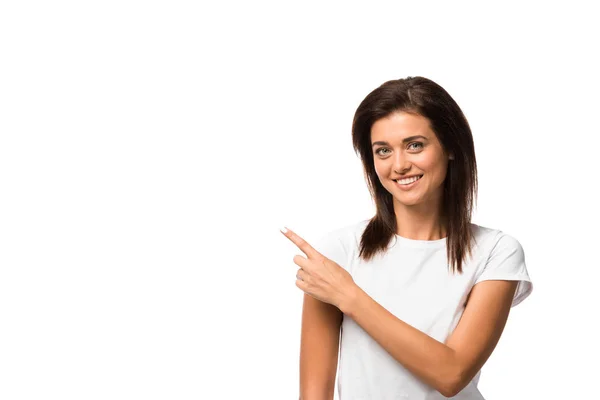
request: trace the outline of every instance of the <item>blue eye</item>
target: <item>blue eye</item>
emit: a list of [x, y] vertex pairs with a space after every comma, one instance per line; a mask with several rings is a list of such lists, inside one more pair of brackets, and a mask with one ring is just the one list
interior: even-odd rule
[[[409, 144], [409, 147], [413, 145], [418, 145], [418, 147], [414, 147], [411, 149], [415, 150], [419, 150], [423, 148], [423, 143], [419, 142], [413, 142]], [[388, 148], [382, 147], [375, 151], [376, 154], [379, 155], [385, 155], [381, 153], [379, 153], [383, 150], [389, 150]]]

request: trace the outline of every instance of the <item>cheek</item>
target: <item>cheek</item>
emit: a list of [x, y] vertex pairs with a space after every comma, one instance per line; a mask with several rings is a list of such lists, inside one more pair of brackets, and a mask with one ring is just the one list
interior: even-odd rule
[[391, 183], [390, 184], [391, 181], [389, 179], [390, 171], [384, 167], [377, 167], [376, 170], [377, 176], [381, 184], [385, 187], [389, 187]]
[[426, 171], [430, 171], [433, 172], [439, 169], [440, 164], [435, 154], [431, 155], [425, 155], [421, 158], [419, 160], [417, 165], [422, 169]]
[[377, 175], [380, 179], [385, 178], [386, 174], [384, 166], [381, 165], [381, 163], [375, 162], [374, 165], [375, 170]]
[[428, 171], [430, 171], [430, 177], [435, 181], [440, 181], [440, 182], [444, 181], [444, 180], [446, 176], [446, 167], [443, 165], [434, 163], [428, 167]]
[[443, 174], [444, 170], [446, 166], [441, 160], [443, 155], [435, 153], [434, 154], [430, 154], [420, 159], [418, 165], [422, 170], [427, 171], [433, 174]]

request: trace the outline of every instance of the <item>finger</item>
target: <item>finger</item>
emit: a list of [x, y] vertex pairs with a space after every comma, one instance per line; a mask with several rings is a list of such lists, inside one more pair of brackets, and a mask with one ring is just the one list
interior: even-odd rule
[[296, 280], [295, 282], [296, 286], [305, 292], [306, 292], [307, 288], [307, 287], [304, 281], [300, 280]]
[[309, 270], [311, 266], [311, 262], [306, 258], [301, 255], [295, 255], [293, 258], [293, 262], [300, 267], [306, 269], [304, 270]]
[[322, 255], [307, 242], [293, 231], [288, 229], [284, 227], [280, 231], [299, 248], [302, 252], [306, 254], [309, 259], [313, 259], [323, 257]]

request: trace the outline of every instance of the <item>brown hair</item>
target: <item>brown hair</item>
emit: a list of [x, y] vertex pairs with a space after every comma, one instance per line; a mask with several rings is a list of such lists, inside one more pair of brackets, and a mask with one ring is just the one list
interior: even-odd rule
[[462, 264], [467, 252], [471, 253], [472, 232], [470, 228], [471, 216], [477, 193], [477, 170], [473, 139], [469, 124], [461, 109], [451, 96], [438, 84], [424, 77], [417, 76], [387, 81], [367, 95], [357, 108], [352, 125], [352, 138], [354, 150], [361, 158], [368, 187], [376, 206], [376, 215], [371, 218], [362, 235], [359, 256], [364, 260], [369, 260], [379, 252], [384, 252], [397, 231], [397, 223], [394, 211], [392, 194], [385, 189], [380, 182], [375, 170], [371, 142], [371, 127], [378, 120], [396, 112], [406, 112], [420, 115], [428, 119], [431, 127], [446, 152], [454, 155], [454, 159], [448, 164], [442, 200], [443, 214], [447, 221], [447, 260], [454, 270], [462, 274]]

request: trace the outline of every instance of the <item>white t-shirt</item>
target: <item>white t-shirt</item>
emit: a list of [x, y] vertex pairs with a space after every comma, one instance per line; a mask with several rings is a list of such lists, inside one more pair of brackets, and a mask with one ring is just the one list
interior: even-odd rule
[[[322, 236], [314, 245], [315, 249], [347, 270], [361, 289], [395, 316], [444, 344], [457, 325], [464, 310], [467, 297], [475, 284], [485, 280], [519, 280], [512, 306], [517, 305], [532, 292], [533, 286], [526, 268], [523, 249], [517, 240], [501, 231], [471, 224], [475, 239], [471, 257], [467, 256], [462, 266], [463, 274], [451, 273], [446, 254], [446, 238], [431, 241], [410, 239], [395, 235], [384, 255], [379, 254], [368, 263], [358, 258], [360, 238], [370, 220], [365, 220], [334, 230]], [[448, 399], [421, 381], [388, 353], [353, 320], [344, 314], [341, 332], [337, 380], [339, 400], [427, 400]], [[468, 385], [452, 399], [469, 400], [484, 400], [477, 387], [481, 370]]]

